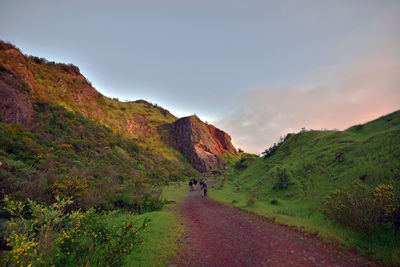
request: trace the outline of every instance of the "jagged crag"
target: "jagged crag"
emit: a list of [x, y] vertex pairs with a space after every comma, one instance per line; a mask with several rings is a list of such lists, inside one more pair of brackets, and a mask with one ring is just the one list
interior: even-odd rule
[[236, 150], [231, 143], [231, 138], [229, 135], [213, 126], [204, 123], [197, 116], [191, 116], [182, 118], [170, 124], [163, 125], [165, 129], [167, 129], [170, 135], [166, 142], [171, 144], [182, 153], [191, 164], [197, 169], [203, 171], [207, 171], [216, 168], [223, 170], [226, 166], [225, 162], [220, 156], [227, 154], [236, 154]]

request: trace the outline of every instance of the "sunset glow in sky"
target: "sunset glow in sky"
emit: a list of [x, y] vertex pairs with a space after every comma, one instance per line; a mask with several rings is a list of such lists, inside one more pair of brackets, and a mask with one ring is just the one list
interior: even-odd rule
[[178, 116], [195, 114], [231, 134], [235, 146], [254, 153], [263, 151], [287, 132], [297, 132], [303, 127], [314, 129], [344, 129], [352, 125], [365, 122], [400, 109], [400, 1], [383, 0], [331, 1], [250, 1], [229, 0], [175, 1], [152, 0], [140, 1], [113, 1], [1, 0], [0, 5], [0, 39], [14, 43], [22, 52], [55, 61], [75, 64], [102, 94], [124, 100], [144, 99], [162, 106]]

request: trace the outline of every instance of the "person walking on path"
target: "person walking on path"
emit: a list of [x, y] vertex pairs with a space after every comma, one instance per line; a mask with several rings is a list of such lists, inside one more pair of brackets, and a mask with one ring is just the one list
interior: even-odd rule
[[194, 191], [193, 188], [193, 182], [191, 179], [189, 182], [190, 192]]
[[196, 178], [193, 180], [194, 186], [194, 190], [197, 191], [197, 186], [198, 180]]
[[203, 182], [203, 185], [204, 197], [207, 197], [207, 191], [208, 187], [207, 189], [207, 183]]

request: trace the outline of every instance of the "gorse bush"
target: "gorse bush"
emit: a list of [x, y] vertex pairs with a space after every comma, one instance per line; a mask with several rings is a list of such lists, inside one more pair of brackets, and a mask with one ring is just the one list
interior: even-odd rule
[[145, 230], [147, 223], [145, 223], [139, 227], [131, 220], [123, 222], [121, 226], [110, 225], [104, 220], [113, 213], [105, 215], [97, 213], [92, 209], [85, 213], [73, 212], [70, 216], [70, 221], [65, 230], [63, 230], [61, 235], [56, 242], [55, 256], [52, 260], [53, 264], [72, 266], [85, 265], [89, 264], [95, 266], [114, 266], [121, 262], [123, 256], [129, 254], [132, 249], [137, 246], [140, 241], [139, 236], [140, 232]]
[[8, 212], [12, 217], [7, 223], [6, 235], [7, 244], [12, 250], [5, 252], [5, 262], [10, 265], [27, 266], [31, 264], [37, 265], [46, 263], [48, 255], [47, 252], [54, 250], [54, 240], [58, 232], [65, 227], [68, 216], [64, 215], [64, 211], [67, 206], [72, 203], [70, 200], [61, 200], [57, 197], [57, 202], [50, 206], [43, 206], [33, 201], [29, 200], [25, 203], [11, 200], [6, 196], [4, 200], [4, 210]]
[[350, 190], [337, 190], [327, 196], [323, 203], [323, 209], [324, 213], [327, 217], [352, 228], [358, 231], [359, 230], [368, 234], [374, 229], [385, 223], [394, 224], [394, 213], [399, 207], [399, 203], [394, 194], [394, 186], [391, 184], [382, 184], [377, 186], [373, 191], [369, 190], [362, 184], [359, 181], [354, 183]]
[[116, 212], [104, 213], [99, 213], [92, 209], [85, 212], [75, 211], [65, 213], [68, 206], [72, 204], [72, 200], [62, 200], [58, 198], [56, 202], [50, 206], [45, 206], [30, 200], [25, 203], [13, 201], [6, 197], [4, 208], [13, 217], [8, 221], [6, 230], [7, 238], [7, 244], [11, 249], [4, 252], [4, 264], [12, 266], [48, 266], [52, 265], [63, 266], [76, 266], [81, 265], [102, 266], [119, 265], [124, 257], [140, 243], [140, 233], [144, 231], [147, 226], [146, 219], [139, 227], [131, 217], [119, 225], [109, 225], [106, 220]]
[[85, 179], [75, 176], [66, 175], [62, 175], [59, 179], [52, 184], [51, 189], [52, 192], [54, 196], [57, 196], [61, 198], [65, 198], [69, 197], [73, 198], [77, 198], [84, 194], [88, 186], [88, 185]]

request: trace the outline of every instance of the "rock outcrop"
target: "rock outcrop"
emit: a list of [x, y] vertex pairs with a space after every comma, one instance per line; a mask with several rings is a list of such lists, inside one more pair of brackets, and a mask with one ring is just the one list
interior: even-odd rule
[[10, 72], [0, 66], [0, 113], [2, 117], [2, 121], [5, 123], [14, 123], [23, 125], [27, 128], [31, 128], [33, 121], [33, 107], [30, 98], [30, 89], [27, 84], [22, 82], [18, 79]]
[[205, 123], [195, 116], [180, 118], [167, 126], [169, 143], [183, 154], [190, 164], [197, 169], [204, 172], [214, 169], [216, 167], [222, 169], [225, 167], [225, 163], [221, 156], [226, 153], [236, 154], [236, 150], [231, 142], [231, 137], [221, 130], [211, 125]]

